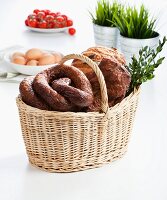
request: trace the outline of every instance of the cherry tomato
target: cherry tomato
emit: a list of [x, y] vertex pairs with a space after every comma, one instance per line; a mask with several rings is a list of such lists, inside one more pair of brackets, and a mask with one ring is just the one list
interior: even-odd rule
[[33, 13], [37, 14], [39, 14], [37, 13], [41, 11], [39, 9], [35, 9], [33, 12]]
[[49, 22], [53, 22], [54, 18], [52, 15], [47, 15], [45, 18], [46, 21]]
[[52, 21], [51, 22], [47, 22], [47, 27], [48, 29], [53, 28], [54, 28], [55, 23]]
[[49, 15], [53, 15], [51, 16], [56, 17], [56, 13], [52, 12], [50, 12]]
[[60, 23], [64, 22], [64, 18], [62, 16], [58, 16], [57, 18], [56, 16], [56, 21]]
[[40, 11], [39, 13], [38, 11], [38, 15], [37, 13], [36, 17], [38, 20], [43, 20], [45, 17], [45, 13]]
[[61, 17], [65, 18], [63, 19], [67, 21], [68, 17], [66, 15], [62, 15], [61, 16]]
[[60, 12], [56, 12], [55, 14], [56, 16], [60, 16], [62, 14]]
[[42, 10], [40, 11], [45, 13], [45, 15], [48, 15], [51, 11], [47, 9]]
[[76, 33], [76, 29], [72, 28], [70, 28], [69, 27], [68, 32], [70, 35], [74, 35]]
[[28, 26], [28, 19], [25, 20], [25, 25]]
[[37, 20], [35, 19], [31, 19], [29, 20], [28, 21], [28, 26], [36, 28], [37, 26]]
[[45, 10], [40, 10], [40, 12], [44, 12], [45, 14]]
[[45, 20], [41, 20], [43, 21], [38, 22], [38, 28], [47, 28], [47, 22]]
[[56, 22], [55, 24], [54, 22], [54, 28], [63, 28], [65, 26], [61, 23]]
[[28, 14], [28, 19], [36, 19], [36, 14], [34, 13], [29, 15]]
[[73, 21], [70, 19], [67, 20], [67, 25], [68, 27], [73, 25]]
[[51, 11], [47, 9], [45, 11], [44, 9], [45, 15], [49, 15]]

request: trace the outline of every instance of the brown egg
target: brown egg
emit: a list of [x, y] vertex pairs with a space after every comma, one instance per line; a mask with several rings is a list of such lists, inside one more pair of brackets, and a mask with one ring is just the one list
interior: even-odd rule
[[51, 54], [54, 55], [55, 59], [55, 63], [59, 63], [62, 59], [63, 55], [61, 53], [57, 52]]
[[37, 60], [41, 58], [43, 53], [43, 51], [39, 49], [35, 48], [31, 48], [33, 49], [28, 50], [25, 55], [25, 57], [29, 60]]
[[12, 58], [12, 63], [13, 63], [21, 65], [25, 65], [26, 63], [26, 59], [24, 57], [20, 56], [14, 56], [16, 57]]
[[38, 64], [38, 61], [36, 60], [29, 60], [26, 65], [35, 66], [39, 65]]
[[25, 54], [21, 52], [15, 52], [14, 54], [13, 52], [12, 59], [17, 56], [20, 56], [25, 57]]
[[55, 62], [55, 56], [54, 56], [51, 54], [44, 54], [39, 60], [38, 66], [39, 65], [45, 65], [54, 64]]
[[45, 51], [44, 50], [42, 56], [44, 56], [46, 54], [51, 54], [49, 52]]

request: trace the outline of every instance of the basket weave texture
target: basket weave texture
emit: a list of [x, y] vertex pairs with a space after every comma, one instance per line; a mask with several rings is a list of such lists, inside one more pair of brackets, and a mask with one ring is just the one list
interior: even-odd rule
[[50, 172], [69, 172], [78, 171], [98, 167], [106, 163], [109, 163], [122, 157], [125, 153], [127, 151], [128, 143], [131, 133], [139, 96], [140, 89], [134, 91], [120, 103], [111, 108], [108, 108], [108, 100], [106, 87], [103, 75], [96, 64], [88, 58], [82, 55], [72, 54], [71, 55], [65, 56], [62, 63], [70, 59], [74, 59], [75, 58], [80, 59], [89, 64], [95, 72], [98, 78], [100, 84], [102, 101], [101, 106], [102, 113], [94, 112], [82, 113], [84, 112], [68, 112], [46, 111], [35, 108], [27, 105], [22, 101], [20, 97], [17, 97], [16, 100], [19, 112], [22, 133], [27, 153], [30, 163], [34, 166]]

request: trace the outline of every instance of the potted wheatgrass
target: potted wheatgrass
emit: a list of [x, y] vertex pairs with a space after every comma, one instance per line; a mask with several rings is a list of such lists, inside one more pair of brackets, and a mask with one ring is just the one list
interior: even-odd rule
[[115, 11], [114, 16], [114, 20], [110, 21], [112, 22], [119, 28], [120, 32], [120, 44], [122, 53], [124, 54], [126, 58], [127, 64], [129, 63], [134, 54], [137, 58], [139, 55], [139, 51], [142, 47], [147, 46], [151, 48], [151, 49], [155, 49], [157, 47], [159, 39], [159, 33], [155, 31], [156, 25], [156, 21], [157, 20], [152, 17], [150, 17], [149, 11], [146, 9], [144, 5], [140, 5], [139, 11], [136, 7], [132, 7], [128, 6], [124, 9], [120, 9], [120, 13], [118, 15]]
[[115, 1], [111, 4], [109, 1], [105, 0], [101, 0], [97, 2], [97, 5], [95, 9], [95, 13], [93, 15], [90, 11], [89, 13], [90, 13], [93, 25], [94, 34], [95, 44], [100, 46], [113, 47], [117, 48], [118, 44], [119, 29], [116, 26], [117, 23], [114, 21], [115, 19], [114, 17], [117, 12], [117, 16], [119, 16], [120, 10], [121, 5]]

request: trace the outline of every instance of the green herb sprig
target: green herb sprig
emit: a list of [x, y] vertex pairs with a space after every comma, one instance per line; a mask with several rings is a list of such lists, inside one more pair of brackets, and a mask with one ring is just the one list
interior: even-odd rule
[[115, 23], [114, 19], [115, 19], [114, 17], [115, 13], [119, 14], [119, 10], [121, 5], [115, 0], [112, 4], [107, 0], [101, 0], [97, 2], [97, 5], [95, 9], [95, 14], [92, 14], [89, 10], [90, 17], [91, 15], [92, 21], [93, 23], [101, 26], [114, 27], [115, 27]]
[[152, 18], [150, 18], [149, 13], [149, 12], [145, 7], [144, 5], [141, 5], [140, 9], [138, 11], [136, 7], [126, 6], [128, 7], [124, 8], [120, 9], [120, 13], [114, 13], [113, 20], [113, 21], [115, 24], [115, 26], [119, 28], [120, 32], [121, 35], [125, 37], [132, 38], [143, 39], [152, 38], [157, 36], [157, 34], [155, 30], [156, 26], [156, 19]]
[[165, 57], [162, 57], [156, 60], [157, 55], [162, 51], [163, 47], [167, 40], [166, 36], [165, 38], [164, 36], [162, 43], [159, 39], [159, 44], [157, 48], [155, 50], [150, 48], [147, 46], [143, 48], [139, 51], [139, 56], [138, 60], [134, 55], [132, 58], [132, 63], [129, 64], [129, 67], [128, 67], [131, 74], [131, 85], [130, 83], [129, 93], [133, 91], [133, 89], [138, 87], [143, 83], [154, 78], [154, 72], [157, 67], [161, 64]]

